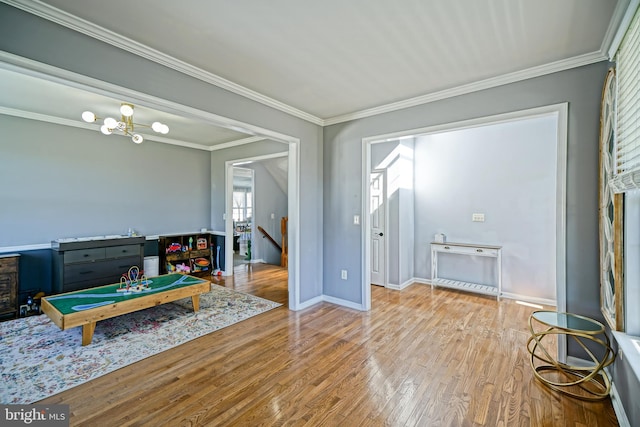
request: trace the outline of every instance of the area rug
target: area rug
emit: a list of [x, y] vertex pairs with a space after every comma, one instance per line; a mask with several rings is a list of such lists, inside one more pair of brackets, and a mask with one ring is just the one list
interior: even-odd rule
[[29, 317], [0, 323], [0, 404], [29, 404], [58, 393], [199, 337], [280, 306], [281, 304], [214, 285], [212, 291], [200, 297], [200, 311], [194, 314], [190, 297], [185, 299], [98, 322], [90, 346], [81, 346], [81, 327], [62, 331], [45, 315]]

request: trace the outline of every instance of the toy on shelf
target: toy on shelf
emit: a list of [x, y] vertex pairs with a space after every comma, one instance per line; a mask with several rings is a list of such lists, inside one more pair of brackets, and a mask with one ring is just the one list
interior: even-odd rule
[[183, 263], [175, 265], [176, 272], [180, 273], [184, 273], [188, 274], [192, 271], [191, 270], [190, 266], [183, 262]]
[[172, 253], [181, 252], [184, 250], [181, 244], [179, 243], [175, 243], [175, 242], [167, 246], [166, 251], [167, 254]]
[[207, 239], [205, 238], [198, 238], [197, 241], [196, 245], [198, 250], [208, 249], [207, 248]]
[[138, 266], [133, 266], [127, 271], [129, 272], [123, 274], [120, 280], [120, 287], [116, 290], [119, 292], [129, 293], [134, 292], [141, 292], [146, 289], [150, 289], [149, 282], [147, 278], [139, 268]]
[[210, 261], [205, 258], [202, 257], [194, 259], [191, 259], [191, 267], [194, 272], [208, 271], [210, 267]]

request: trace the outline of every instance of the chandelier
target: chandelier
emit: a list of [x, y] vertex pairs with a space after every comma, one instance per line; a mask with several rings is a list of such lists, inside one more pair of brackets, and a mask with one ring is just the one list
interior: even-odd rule
[[[144, 139], [142, 135], [134, 132], [134, 127], [145, 127], [150, 128], [155, 132], [162, 134], [166, 134], [170, 131], [167, 125], [156, 121], [150, 125], [135, 123], [133, 117], [134, 105], [127, 103], [122, 103], [120, 108], [121, 118], [119, 121], [111, 117], [104, 118], [103, 124], [100, 128], [101, 132], [106, 135], [111, 135], [115, 130], [123, 134], [130, 137], [134, 143], [138, 144], [142, 143]], [[86, 111], [82, 113], [82, 119], [86, 122], [91, 123], [95, 122], [100, 118], [90, 111]]]

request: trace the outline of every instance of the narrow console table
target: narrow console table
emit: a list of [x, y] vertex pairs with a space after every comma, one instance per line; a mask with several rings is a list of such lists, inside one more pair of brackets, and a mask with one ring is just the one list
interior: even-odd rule
[[[459, 290], [496, 296], [499, 302], [501, 294], [502, 286], [501, 263], [502, 265], [501, 246], [482, 245], [462, 243], [443, 243], [431, 242], [431, 286], [438, 286], [451, 288]], [[451, 253], [461, 255], [491, 257], [496, 259], [498, 277], [496, 286], [485, 285], [477, 283], [466, 282], [439, 277], [438, 264], [438, 253]]]

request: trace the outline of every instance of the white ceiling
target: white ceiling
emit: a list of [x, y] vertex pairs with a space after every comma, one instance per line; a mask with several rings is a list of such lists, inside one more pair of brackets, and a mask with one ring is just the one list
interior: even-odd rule
[[[472, 90], [604, 60], [628, 0], [271, 0], [208, 0], [119, 0], [47, 1], [0, 0], [135, 52], [146, 51], [153, 60], [174, 66], [233, 91], [319, 124], [329, 124], [404, 107]], [[223, 135], [228, 140], [240, 135]]]

